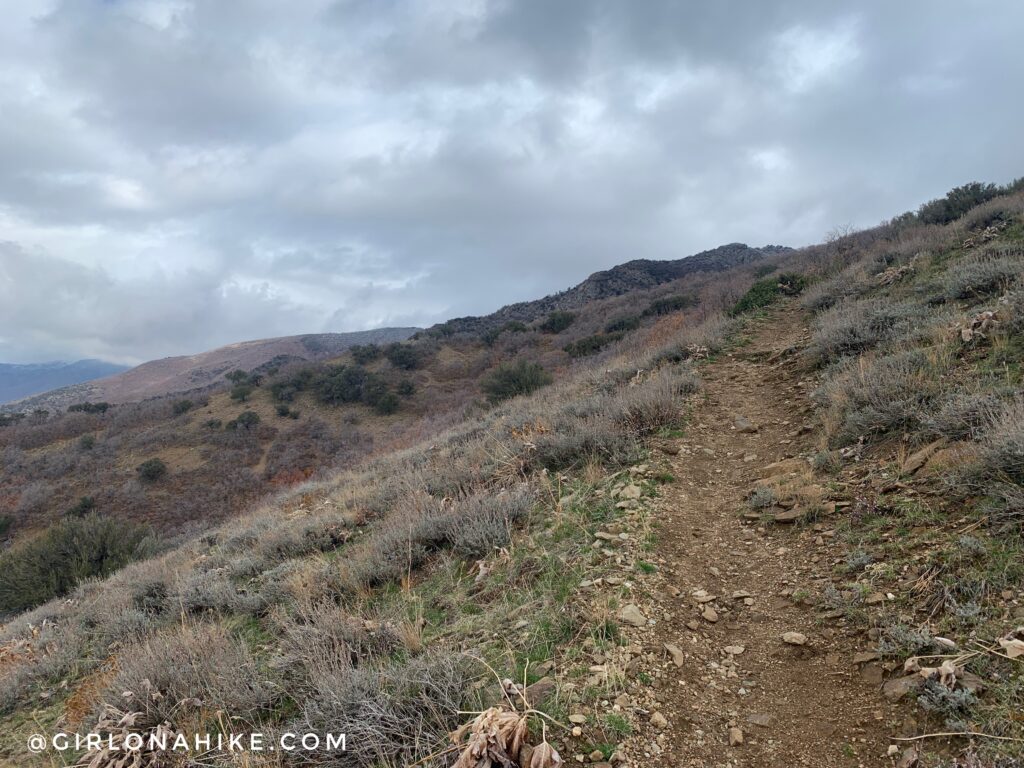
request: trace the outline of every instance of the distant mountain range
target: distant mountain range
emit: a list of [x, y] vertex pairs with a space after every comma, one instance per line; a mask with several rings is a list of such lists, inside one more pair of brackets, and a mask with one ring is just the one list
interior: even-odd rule
[[108, 367], [90, 375], [47, 380], [39, 379], [41, 384], [17, 390], [10, 388], [13, 394], [0, 397], [0, 410], [62, 409], [72, 404], [86, 401], [118, 403], [135, 402], [167, 394], [199, 390], [217, 382], [226, 373], [235, 369], [250, 371], [272, 362], [281, 363], [296, 360], [318, 361], [337, 357], [352, 346], [370, 343], [382, 344], [408, 339], [419, 328], [385, 328], [351, 333], [309, 334], [236, 343], [194, 355], [171, 357], [147, 362], [130, 369], [96, 361], [83, 361], [73, 364], [46, 364], [42, 366], [0, 366], [0, 392], [7, 393], [7, 379], [3, 369], [41, 368], [46, 365], [71, 367], [89, 364]]
[[34, 364], [0, 364], [0, 403], [5, 403], [70, 385], [74, 385], [124, 372], [128, 367], [93, 359], [84, 359], [74, 362], [59, 361]]

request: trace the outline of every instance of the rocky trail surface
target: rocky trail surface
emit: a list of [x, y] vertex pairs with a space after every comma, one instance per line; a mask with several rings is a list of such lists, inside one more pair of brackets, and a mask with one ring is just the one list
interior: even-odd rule
[[[749, 325], [749, 342], [703, 367], [704, 393], [696, 399], [685, 437], [662, 446], [675, 480], [656, 503], [653, 559], [659, 569], [639, 607], [649, 622], [625, 629], [635, 648], [643, 648], [651, 680], [646, 693], [629, 702], [644, 723], [624, 747], [632, 764], [670, 766], [892, 766], [889, 736], [899, 731], [900, 710], [881, 695], [882, 672], [861, 629], [846, 628], [840, 619], [811, 608], [809, 596], [823, 592], [840, 552], [834, 540], [835, 504], [815, 481], [805, 456], [813, 449], [811, 379], [800, 364], [799, 352], [808, 339], [804, 319], [792, 308], [780, 308]], [[777, 488], [775, 503], [756, 513], [746, 499], [758, 481]]]

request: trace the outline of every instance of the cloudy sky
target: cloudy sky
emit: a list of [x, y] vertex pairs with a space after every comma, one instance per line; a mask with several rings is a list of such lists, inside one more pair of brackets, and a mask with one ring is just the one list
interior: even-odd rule
[[904, 2], [591, 0], [23, 0], [5, 4], [0, 34], [0, 362], [96, 357], [128, 363], [271, 335], [425, 324], [564, 289], [596, 270], [634, 258], [676, 258], [727, 242], [806, 244], [840, 224], [871, 225], [969, 180], [1007, 181], [1024, 173], [1021, 31], [1024, 2], [921, 0]]

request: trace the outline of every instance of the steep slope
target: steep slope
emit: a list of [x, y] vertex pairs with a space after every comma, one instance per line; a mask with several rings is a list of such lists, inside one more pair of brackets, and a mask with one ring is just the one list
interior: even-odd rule
[[99, 360], [86, 359], [73, 362], [53, 362], [34, 364], [0, 364], [0, 405], [33, 395], [114, 375], [126, 371], [127, 367]]

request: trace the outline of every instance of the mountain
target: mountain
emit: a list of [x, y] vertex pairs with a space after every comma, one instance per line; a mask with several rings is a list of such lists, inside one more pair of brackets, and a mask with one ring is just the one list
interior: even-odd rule
[[128, 367], [93, 359], [84, 359], [73, 362], [58, 361], [35, 364], [0, 364], [0, 403], [4, 403], [33, 395], [114, 375], [126, 370]]
[[550, 312], [576, 310], [592, 302], [654, 287], [699, 273], [718, 273], [758, 261], [768, 256], [782, 254], [792, 249], [773, 245], [756, 248], [740, 243], [732, 243], [676, 260], [659, 261], [643, 259], [629, 261], [610, 269], [596, 272], [572, 288], [540, 299], [508, 305], [487, 316], [457, 318], [442, 324], [448, 331], [476, 333], [512, 322], [529, 323]]
[[224, 374], [235, 369], [250, 371], [273, 362], [316, 361], [336, 357], [352, 346], [371, 343], [379, 344], [405, 340], [419, 329], [415, 328], [385, 328], [359, 332], [311, 334], [240, 342], [193, 355], [170, 357], [147, 362], [130, 369], [116, 367], [94, 376], [59, 382], [49, 387], [37, 387], [21, 396], [39, 392], [45, 393], [16, 403], [17, 410], [29, 410], [37, 408], [58, 409], [83, 401], [118, 403], [134, 402], [165, 395], [202, 389], [222, 379]]

